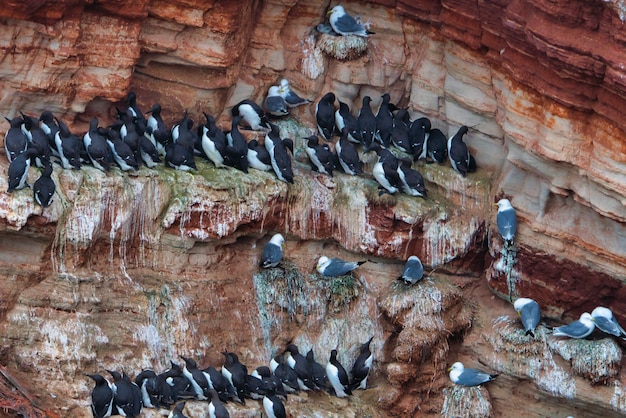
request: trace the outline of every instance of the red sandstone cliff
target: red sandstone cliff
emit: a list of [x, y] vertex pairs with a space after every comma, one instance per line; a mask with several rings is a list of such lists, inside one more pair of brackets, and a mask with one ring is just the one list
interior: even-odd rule
[[[42, 394], [43, 380], [32, 382], [49, 407], [61, 414], [79, 416], [86, 404], [87, 382], [75, 383], [83, 369], [124, 364], [161, 366], [177, 350], [195, 350], [206, 362], [219, 364], [221, 347], [234, 344], [230, 329], [215, 318], [230, 314], [261, 327], [252, 278], [261, 235], [275, 229], [290, 233], [291, 254], [301, 271], [309, 271], [316, 255], [327, 246], [373, 257], [381, 266], [365, 270], [359, 281], [364, 287], [352, 314], [384, 315], [380, 322], [367, 324], [346, 342], [346, 347], [376, 329], [379, 384], [395, 387], [380, 405], [402, 416], [440, 412], [449, 350], [463, 355], [491, 353], [494, 317], [479, 309], [484, 303], [504, 316], [510, 308], [506, 302], [491, 300], [475, 277], [485, 272], [490, 288], [508, 294], [499, 254], [501, 244], [492, 229], [496, 196], [509, 195], [519, 217], [517, 262], [513, 272], [519, 294], [536, 298], [550, 317], [573, 317], [598, 305], [610, 306], [623, 323], [626, 319], [623, 281], [626, 277], [625, 237], [626, 141], [623, 9], [620, 2], [584, 1], [397, 1], [347, 2], [342, 5], [371, 21], [375, 31], [364, 57], [351, 61], [335, 61], [317, 50], [312, 28], [322, 20], [329, 3], [295, 1], [192, 1], [12, 2], [1, 9], [0, 109], [5, 116], [51, 110], [79, 131], [94, 114], [107, 121], [131, 87], [144, 108], [161, 101], [169, 123], [187, 109], [198, 119], [202, 110], [217, 115], [226, 128], [230, 106], [246, 97], [261, 101], [269, 85], [286, 76], [301, 95], [316, 100], [330, 89], [351, 105], [390, 91], [393, 101], [429, 118], [446, 133], [463, 124], [474, 127], [467, 141], [479, 164], [479, 172], [464, 182], [447, 167], [422, 167], [432, 198], [376, 199], [372, 180], [312, 176], [305, 165], [298, 166], [299, 183], [290, 188], [265, 175], [224, 179], [210, 167], [192, 176], [163, 169], [130, 178], [85, 170], [79, 173], [54, 173], [61, 190], [55, 204], [43, 212], [27, 193], [0, 194], [2, 276], [7, 285], [0, 292], [2, 363], [19, 376], [60, 379], [51, 399]], [[384, 265], [415, 253], [438, 271], [469, 275], [452, 281], [465, 287], [464, 299], [478, 304], [473, 328], [481, 327], [488, 337], [472, 330], [461, 346], [470, 313], [445, 303], [431, 309], [445, 325], [431, 340], [406, 317], [413, 307], [393, 308], [388, 299], [389, 281], [400, 265]], [[592, 409], [624, 411], [619, 374], [608, 385], [594, 387], [595, 400], [584, 397], [589, 382], [580, 377], [563, 377], [579, 391], [541, 389], [557, 398], [579, 397]], [[260, 362], [269, 350], [252, 329], [243, 328], [236, 341], [247, 348], [246, 360]], [[421, 291], [440, 292], [440, 301], [461, 300], [457, 291], [440, 282]], [[310, 343], [323, 350], [331, 331], [315, 328]], [[309, 129], [313, 127], [312, 107], [293, 112]], [[302, 323], [286, 325], [286, 334], [306, 340]], [[427, 351], [417, 362], [405, 352], [415, 345]], [[269, 338], [272, 349], [285, 341], [275, 329]], [[495, 397], [494, 414], [504, 414], [506, 402]], [[489, 366], [507, 368], [499, 360], [485, 360]], [[57, 398], [60, 393], [71, 393], [72, 401]], [[541, 372], [521, 377], [542, 380]]]

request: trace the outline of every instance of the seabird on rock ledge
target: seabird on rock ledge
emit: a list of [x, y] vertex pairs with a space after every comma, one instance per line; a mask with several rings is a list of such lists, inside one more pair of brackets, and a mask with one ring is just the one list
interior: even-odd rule
[[514, 237], [516, 233], [517, 225], [516, 213], [509, 200], [507, 199], [501, 199], [495, 204], [498, 206], [497, 219], [497, 227], [506, 244], [510, 247], [513, 243]]
[[279, 233], [274, 235], [266, 245], [263, 251], [262, 258], [261, 267], [266, 268], [271, 268], [275, 267], [279, 264], [282, 259], [284, 243], [284, 237]]
[[398, 277], [398, 280], [402, 280], [405, 284], [409, 285], [413, 285], [419, 281], [423, 278], [423, 266], [419, 257], [414, 255], [409, 257], [402, 271], [402, 275]]
[[536, 301], [529, 298], [518, 298], [514, 303], [514, 308], [518, 313], [520, 317], [526, 331], [526, 335], [530, 335], [534, 337], [534, 331], [538, 324], [540, 320], [540, 311], [539, 306]]
[[592, 311], [591, 316], [593, 317], [595, 324], [600, 330], [604, 332], [615, 336], [620, 337], [626, 336], [626, 332], [619, 324], [615, 318], [612, 312], [609, 308], [603, 307], [597, 307]]
[[302, 98], [290, 89], [289, 82], [287, 79], [283, 79], [280, 81], [279, 92], [280, 96], [284, 99], [288, 107], [297, 107], [297, 106], [310, 103], [310, 100]]
[[564, 336], [577, 339], [581, 339], [586, 337], [592, 333], [595, 327], [594, 319], [588, 312], [584, 312], [579, 319], [569, 324], [554, 328], [553, 333], [554, 336]]
[[337, 5], [328, 11], [330, 24], [334, 31], [339, 34], [344, 36], [349, 35], [354, 35], [364, 37], [368, 37], [369, 34], [374, 34], [374, 32], [368, 31], [364, 25], [356, 20], [356, 19], [345, 12], [343, 6]]
[[366, 262], [366, 261], [349, 262], [336, 258], [329, 259], [329, 258], [325, 256], [321, 256], [318, 261], [316, 268], [319, 273], [325, 276], [334, 277], [346, 275], [355, 269], [359, 266]]
[[469, 368], [465, 368], [461, 362], [455, 362], [448, 370], [451, 381], [458, 385], [471, 387], [474, 386], [478, 386], [484, 383], [494, 380], [499, 375], [495, 374], [489, 374], [476, 369]]

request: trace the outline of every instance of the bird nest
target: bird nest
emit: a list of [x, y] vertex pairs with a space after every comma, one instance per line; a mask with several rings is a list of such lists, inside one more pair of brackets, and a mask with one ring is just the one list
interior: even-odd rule
[[481, 387], [464, 387], [455, 385], [444, 389], [444, 402], [442, 410], [442, 416], [454, 418], [459, 417], [481, 417], [479, 418], [491, 417], [493, 414], [490, 397], [486, 389]]
[[339, 36], [322, 33], [320, 33], [317, 43], [317, 48], [328, 56], [341, 61], [346, 61], [358, 59], [367, 53], [368, 39], [364, 37], [354, 35], [344, 36]]

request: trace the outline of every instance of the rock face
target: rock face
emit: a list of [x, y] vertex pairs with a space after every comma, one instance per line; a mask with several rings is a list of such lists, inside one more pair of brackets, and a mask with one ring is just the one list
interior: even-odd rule
[[[626, 322], [626, 239], [624, 199], [626, 192], [626, 120], [622, 116], [626, 94], [622, 61], [624, 8], [621, 1], [545, 0], [469, 2], [450, 0], [343, 2], [347, 11], [373, 23], [366, 53], [335, 60], [322, 50], [314, 26], [323, 21], [329, 2], [281, 1], [102, 1], [9, 1], [1, 10], [0, 108], [5, 116], [50, 110], [77, 131], [85, 130], [92, 115], [110, 123], [130, 88], [136, 92], [144, 109], [160, 101], [167, 123], [177, 120], [185, 109], [198, 121], [202, 111], [214, 114], [224, 129], [230, 124], [230, 107], [246, 97], [261, 103], [269, 86], [286, 77], [295, 91], [315, 101], [330, 90], [356, 112], [364, 96], [371, 95], [375, 109], [384, 91], [415, 117], [426, 116], [449, 136], [461, 125], [473, 127], [466, 139], [480, 169], [464, 180], [446, 165], [416, 165], [425, 177], [430, 198], [379, 197], [372, 179], [315, 175], [303, 164], [296, 164], [297, 184], [289, 186], [266, 174], [217, 170], [203, 163], [195, 174], [143, 169], [136, 175], [104, 174], [87, 167], [79, 172], [54, 171], [59, 192], [49, 210], [35, 206], [29, 190], [0, 195], [0, 263], [4, 284], [0, 292], [1, 357], [12, 373], [29, 380], [38, 394], [43, 406], [61, 416], [85, 416], [89, 384], [78, 377], [87, 371], [117, 368], [165, 367], [169, 359], [185, 353], [201, 359], [203, 364], [221, 364], [221, 350], [237, 348], [247, 363], [261, 363], [292, 339], [322, 355], [343, 334], [340, 352], [375, 335], [376, 372], [381, 388], [392, 387], [371, 413], [400, 415], [454, 413], [459, 390], [443, 392], [446, 365], [455, 354], [482, 357], [503, 344], [493, 338], [500, 330], [482, 308], [509, 306], [491, 299], [483, 284], [499, 294], [535, 297], [546, 316], [572, 318], [599, 305], [611, 307], [619, 321]], [[545, 399], [579, 399], [585, 411], [624, 411], [617, 361], [607, 356], [610, 372], [568, 372], [566, 383], [585, 390], [563, 392], [546, 386], [544, 372], [511, 371], [505, 360], [487, 360], [488, 366], [517, 378], [530, 377]], [[369, 258], [349, 287], [318, 286], [309, 274], [317, 257], [326, 250], [352, 259]], [[286, 233], [293, 275], [280, 276], [271, 287], [257, 274], [259, 252], [271, 230]], [[493, 201], [507, 195], [519, 216], [514, 257], [504, 253], [494, 223]], [[415, 254], [436, 271], [433, 282], [408, 290], [388, 285], [401, 269], [399, 261]], [[295, 108], [293, 119], [280, 125], [296, 142], [296, 159], [302, 160], [303, 138], [314, 130], [314, 106]], [[320, 302], [312, 316], [289, 284], [319, 294]], [[472, 404], [476, 410], [504, 414], [503, 396], [483, 396], [486, 404]], [[534, 342], [534, 355], [550, 359], [565, 352], [554, 344]], [[348, 321], [379, 316], [351, 329]], [[366, 171], [370, 173], [374, 158], [366, 156]], [[31, 184], [38, 175], [31, 169]]]

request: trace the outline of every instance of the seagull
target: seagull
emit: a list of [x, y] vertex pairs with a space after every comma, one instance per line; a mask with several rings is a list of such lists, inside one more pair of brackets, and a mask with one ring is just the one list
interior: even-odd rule
[[284, 241], [284, 237], [279, 233], [274, 235], [266, 245], [263, 251], [262, 258], [261, 267], [266, 268], [272, 268], [277, 266], [280, 262], [282, 258], [283, 253]]
[[581, 339], [586, 337], [592, 333], [595, 327], [595, 322], [593, 317], [588, 312], [584, 312], [581, 316], [580, 319], [569, 324], [554, 328], [553, 333], [554, 336], [564, 336], [577, 339]]
[[597, 307], [592, 311], [591, 316], [592, 316], [596, 326], [602, 331], [609, 334], [619, 337], [626, 336], [626, 332], [619, 324], [615, 318], [612, 312], [609, 308], [603, 307]]
[[514, 308], [518, 313], [520, 317], [526, 331], [526, 335], [530, 335], [534, 337], [534, 331], [538, 324], [540, 320], [540, 313], [539, 306], [536, 301], [529, 298], [518, 298], [514, 303]]
[[346, 275], [367, 261], [348, 262], [337, 258], [330, 259], [325, 256], [321, 256], [318, 261], [316, 268], [319, 273], [325, 276], [334, 277]]
[[423, 277], [423, 266], [419, 257], [414, 255], [409, 257], [403, 269], [402, 275], [398, 277], [398, 280], [402, 280], [406, 285], [412, 285], [420, 281]]
[[494, 380], [499, 375], [495, 374], [489, 374], [476, 369], [469, 368], [465, 368], [461, 362], [455, 362], [448, 370], [451, 381], [458, 385], [471, 387], [474, 386], [478, 386], [484, 383]]
[[297, 106], [310, 103], [310, 100], [302, 98], [290, 89], [289, 85], [289, 81], [286, 79], [281, 79], [278, 94], [284, 99], [288, 107], [297, 107]]
[[373, 34], [373, 32], [369, 31], [353, 17], [347, 14], [342, 5], [336, 5], [328, 13], [330, 16], [329, 20], [331, 26], [335, 32], [343, 36], [354, 35], [364, 37], [368, 37], [369, 34]]
[[508, 246], [512, 246], [517, 227], [517, 222], [515, 209], [512, 207], [511, 202], [507, 199], [501, 199], [495, 204], [498, 206], [497, 219], [497, 226], [500, 233]]
[[276, 86], [270, 86], [268, 93], [264, 103], [265, 111], [273, 116], [280, 117], [285, 116], [289, 114], [287, 107], [287, 103], [280, 93], [280, 87]]

